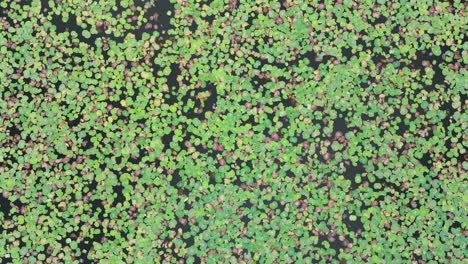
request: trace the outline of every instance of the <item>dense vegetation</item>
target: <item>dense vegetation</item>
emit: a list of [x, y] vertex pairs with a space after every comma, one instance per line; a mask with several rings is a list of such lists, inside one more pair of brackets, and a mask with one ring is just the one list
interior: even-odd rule
[[467, 259], [466, 176], [467, 168], [467, 82], [466, 3], [459, 1], [405, 0], [393, 1], [212, 0], [102, 1], [81, 0], [0, 0], [0, 263], [176, 263], [318, 263], [462, 263]]

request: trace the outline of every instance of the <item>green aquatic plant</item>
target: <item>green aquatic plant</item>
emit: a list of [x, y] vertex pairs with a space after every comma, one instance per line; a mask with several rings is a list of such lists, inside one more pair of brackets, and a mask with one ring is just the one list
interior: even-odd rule
[[35, 1], [0, 1], [0, 263], [48, 262], [225, 263], [319, 263], [406, 262], [423, 263], [461, 263], [466, 260], [465, 181], [468, 164], [466, 157], [466, 48], [465, 43], [466, 5], [460, 1], [270, 1], [192, 1]]

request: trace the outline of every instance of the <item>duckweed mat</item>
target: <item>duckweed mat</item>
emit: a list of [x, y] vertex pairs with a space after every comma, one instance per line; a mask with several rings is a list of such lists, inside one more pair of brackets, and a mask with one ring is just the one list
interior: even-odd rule
[[271, 0], [99, 0], [0, 0], [0, 263], [466, 263], [467, 259], [467, 103], [467, 3], [462, 1], [410, 0], [337, 0], [333, 1]]

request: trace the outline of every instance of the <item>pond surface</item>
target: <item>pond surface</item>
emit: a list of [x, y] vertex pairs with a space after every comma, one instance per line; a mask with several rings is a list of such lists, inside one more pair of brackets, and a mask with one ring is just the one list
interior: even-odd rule
[[99, 262], [226, 263], [411, 262], [420, 263], [464, 261], [466, 241], [462, 195], [467, 166], [466, 141], [466, 99], [464, 51], [465, 4], [388, 1], [384, 4], [341, 1], [332, 4], [319, 1], [110, 1], [76, 2], [58, 1], [0, 1], [0, 215], [1, 221], [0, 262], [61, 262], [80, 263]]

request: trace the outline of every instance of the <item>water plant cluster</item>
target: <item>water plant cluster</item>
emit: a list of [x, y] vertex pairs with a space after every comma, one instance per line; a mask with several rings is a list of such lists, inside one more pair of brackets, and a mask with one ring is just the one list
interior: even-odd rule
[[334, 1], [270, 0], [99, 0], [0, 0], [0, 263], [403, 263], [465, 263], [467, 256], [466, 185], [467, 157], [467, 81], [466, 5], [463, 1], [401, 0], [338, 0]]

